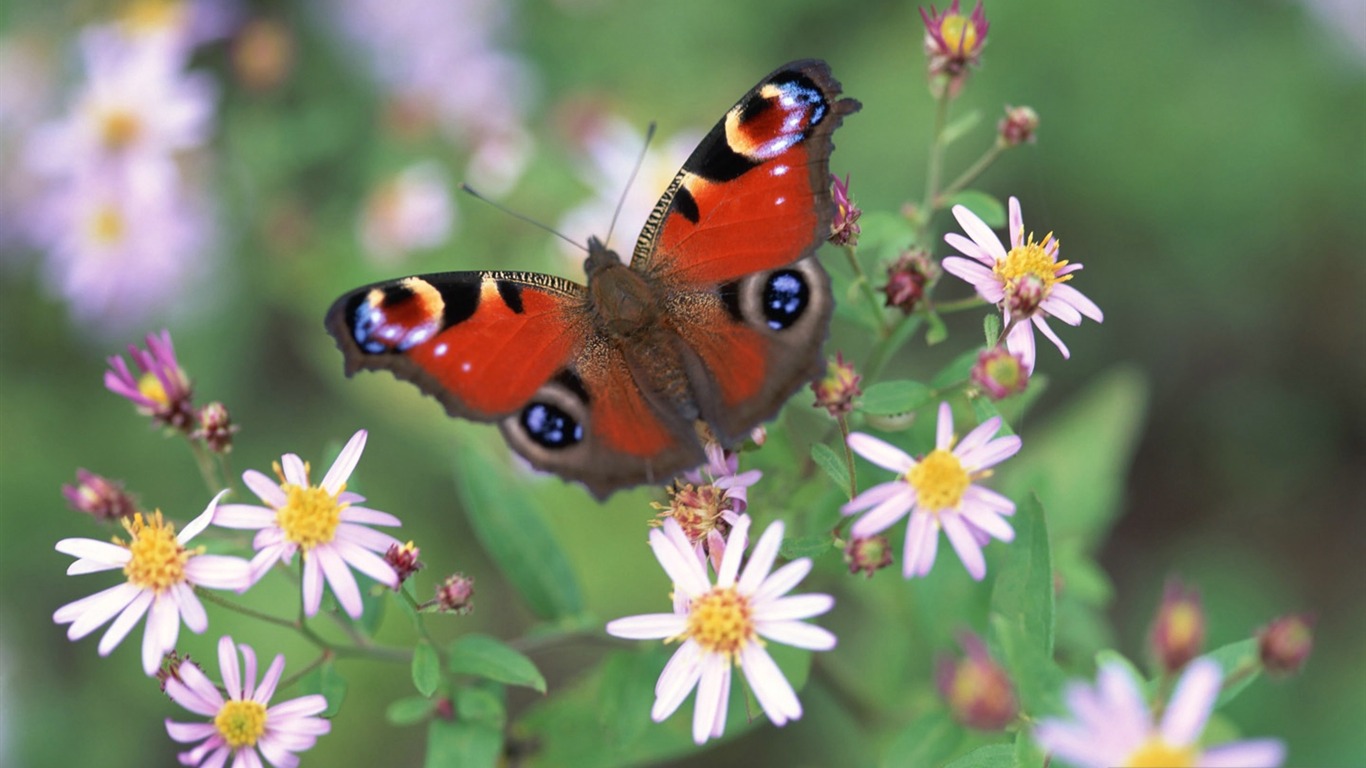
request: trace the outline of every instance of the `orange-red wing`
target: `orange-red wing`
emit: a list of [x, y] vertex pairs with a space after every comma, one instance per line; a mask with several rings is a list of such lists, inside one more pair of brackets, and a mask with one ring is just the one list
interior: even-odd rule
[[830, 190], [829, 156], [833, 148], [831, 134], [846, 115], [859, 109], [858, 101], [838, 98], [841, 89], [823, 62], [807, 61], [788, 65], [765, 78], [728, 111], [694, 151], [652, 213], [637, 244], [631, 266], [679, 287], [715, 286], [755, 272], [783, 267], [812, 253], [828, 237], [833, 208]]
[[359, 289], [339, 298], [327, 315], [326, 326], [345, 355], [348, 373], [361, 369], [387, 369], [442, 401], [452, 414], [479, 420], [493, 420], [517, 411], [572, 358], [584, 342], [583, 288], [568, 281], [533, 273], [459, 272], [405, 278]]

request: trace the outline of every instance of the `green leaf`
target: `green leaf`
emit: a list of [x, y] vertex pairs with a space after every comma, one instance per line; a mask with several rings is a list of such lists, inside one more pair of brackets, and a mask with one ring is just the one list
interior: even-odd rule
[[930, 382], [930, 387], [937, 390], [944, 390], [968, 380], [972, 368], [976, 363], [978, 355], [978, 350], [972, 349], [961, 354], [955, 358], [935, 375]]
[[1046, 755], [1040, 747], [1031, 737], [1031, 730], [1026, 728], [1019, 731], [1016, 735], [1014, 743], [1014, 768], [1044, 768], [1046, 759]]
[[927, 316], [928, 327], [926, 331], [926, 345], [931, 346], [939, 344], [948, 338], [948, 330], [946, 325], [941, 316], [937, 313], [930, 311]]
[[470, 674], [503, 683], [531, 688], [541, 693], [547, 692], [545, 680], [533, 662], [524, 655], [502, 642], [487, 635], [469, 634], [459, 638], [449, 646], [448, 668], [455, 673]]
[[654, 698], [654, 683], [658, 674], [657, 661], [648, 652], [618, 651], [610, 654], [604, 661], [601, 669], [602, 677], [597, 691], [595, 711], [602, 733], [611, 745], [623, 746], [638, 740], [652, 721], [649, 714]]
[[844, 458], [837, 453], [834, 449], [823, 443], [814, 443], [811, 448], [811, 457], [816, 464], [820, 466], [847, 498], [851, 497], [851, 480], [849, 470]]
[[947, 764], [944, 768], [1015, 768], [1015, 748], [1013, 744], [992, 744], [978, 748]]
[[907, 380], [896, 380], [876, 383], [868, 388], [858, 402], [858, 408], [865, 413], [879, 415], [896, 415], [913, 411], [929, 402], [932, 398], [932, 392], [927, 386], [919, 382]]
[[946, 147], [968, 133], [980, 122], [982, 115], [981, 110], [972, 110], [951, 121], [944, 129], [941, 138], [941, 146]]
[[456, 712], [461, 719], [482, 723], [501, 731], [506, 723], [506, 708], [501, 686], [497, 686], [497, 692], [482, 686], [466, 686], [455, 691], [454, 700]]
[[969, 401], [979, 424], [996, 417], [1001, 417], [1001, 427], [997, 434], [1002, 437], [1016, 434], [999, 410], [994, 402], [987, 396], [973, 397]]
[[988, 639], [992, 654], [1006, 667], [1016, 688], [1023, 712], [1032, 717], [1061, 711], [1061, 690], [1065, 677], [1055, 660], [1044, 652], [1037, 638], [1031, 638], [1020, 621], [1013, 622], [1005, 616], [994, 613], [990, 616]]
[[988, 349], [995, 346], [1000, 336], [1002, 325], [1001, 317], [997, 314], [993, 313], [989, 313], [984, 316], [983, 327], [985, 341], [985, 345]]
[[828, 533], [787, 538], [784, 538], [780, 546], [780, 553], [786, 559], [790, 560], [805, 557], [817, 557], [829, 553], [832, 548], [832, 536]]
[[339, 711], [346, 697], [348, 686], [346, 680], [336, 671], [335, 664], [329, 660], [320, 665], [304, 677], [300, 682], [301, 690], [311, 693], [318, 693], [324, 696], [327, 702], [327, 709], [320, 715], [329, 718], [334, 717]]
[[885, 768], [916, 768], [941, 765], [950, 756], [963, 740], [964, 731], [945, 710], [935, 709], [917, 718], [895, 736], [887, 749], [881, 764]]
[[1014, 499], [1035, 491], [1050, 510], [1049, 525], [1055, 541], [1075, 540], [1083, 551], [1095, 551], [1121, 508], [1129, 465], [1141, 432], [1148, 388], [1142, 374], [1135, 369], [1121, 368], [1098, 378], [1089, 390], [1074, 398], [1071, 404], [1031, 431], [1020, 454], [999, 467], [997, 490]]
[[1095, 653], [1095, 664], [1098, 669], [1103, 666], [1116, 665], [1124, 669], [1134, 682], [1136, 686], [1143, 687], [1146, 680], [1137, 667], [1126, 657], [1113, 649], [1106, 649]]
[[1216, 708], [1222, 707], [1234, 699], [1252, 683], [1260, 677], [1262, 669], [1259, 658], [1258, 643], [1257, 638], [1249, 638], [1220, 647], [1204, 655], [1219, 663], [1224, 673], [1224, 684], [1217, 699]]
[[490, 460], [487, 453], [475, 446], [467, 446], [456, 452], [456, 489], [477, 538], [507, 578], [517, 589], [537, 617], [550, 620], [579, 615], [584, 611], [583, 602], [577, 578], [546, 524], [518, 484], [509, 479], [504, 468]]
[[412, 725], [425, 720], [430, 714], [432, 710], [432, 702], [424, 696], [412, 696], [399, 699], [390, 703], [386, 709], [386, 720], [392, 724], [399, 726]]
[[441, 681], [441, 666], [439, 656], [434, 647], [428, 641], [423, 640], [418, 642], [414, 649], [411, 670], [413, 681], [416, 688], [424, 697], [430, 697], [436, 690]]
[[1051, 555], [1043, 508], [1037, 497], [1030, 495], [1020, 502], [1012, 520], [1016, 539], [1009, 544], [1007, 558], [998, 573], [992, 593], [990, 607], [992, 612], [1023, 628], [1026, 640], [1038, 643], [1044, 656], [1052, 658], [1054, 638], [1054, 591]]
[[962, 205], [977, 215], [988, 226], [994, 229], [1001, 229], [1007, 225], [1006, 209], [997, 198], [983, 191], [970, 189], [955, 194], [947, 201], [949, 205]]
[[476, 721], [458, 719], [449, 721], [437, 717], [430, 722], [428, 733], [425, 768], [493, 768], [498, 765], [503, 751], [503, 738], [501, 730]]

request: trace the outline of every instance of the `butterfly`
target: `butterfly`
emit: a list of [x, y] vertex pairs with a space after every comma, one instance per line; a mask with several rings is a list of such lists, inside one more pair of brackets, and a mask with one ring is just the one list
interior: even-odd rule
[[623, 487], [664, 481], [705, 461], [699, 421], [724, 445], [732, 445], [777, 412], [790, 396], [825, 370], [822, 348], [834, 309], [829, 279], [814, 254], [829, 235], [833, 211], [829, 165], [834, 130], [861, 104], [844, 97], [824, 61], [808, 60], [787, 64], [761, 80], [733, 106], [699, 144], [664, 192], [643, 227], [628, 266], [596, 237], [588, 239], [585, 285], [552, 275], [512, 271], [466, 271], [405, 277], [358, 288], [336, 299], [324, 322], [343, 354], [348, 377], [360, 369], [387, 370], [439, 400], [452, 416], [498, 424], [508, 445], [535, 467], [581, 483], [600, 500]]

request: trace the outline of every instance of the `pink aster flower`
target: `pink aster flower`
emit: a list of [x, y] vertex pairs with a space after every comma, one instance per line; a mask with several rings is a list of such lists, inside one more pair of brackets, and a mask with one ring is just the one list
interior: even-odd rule
[[786, 596], [812, 568], [811, 560], [801, 557], [770, 573], [783, 536], [783, 524], [777, 520], [764, 531], [742, 573], [743, 546], [736, 546], [746, 537], [751, 521], [743, 515], [736, 522], [714, 585], [676, 520], [666, 519], [661, 529], [650, 530], [650, 544], [662, 567], [673, 581], [674, 609], [673, 613], [640, 615], [611, 621], [606, 632], [621, 638], [682, 640], [657, 682], [651, 717], [658, 723], [669, 717], [693, 689], [697, 688], [692, 733], [698, 745], [723, 734], [734, 665], [738, 665], [765, 714], [777, 727], [800, 718], [803, 711], [793, 689], [764, 647], [766, 640], [813, 650], [829, 650], [837, 644], [833, 633], [801, 621], [828, 612], [833, 606], [833, 598], [823, 594]]
[[129, 354], [140, 372], [136, 377], [121, 356], [108, 357], [110, 369], [105, 372], [104, 381], [106, 388], [132, 402], [139, 412], [166, 426], [188, 431], [194, 426], [191, 382], [179, 365], [169, 331], [164, 329], [158, 334], [149, 334], [146, 338], [146, 351], [129, 344]]
[[290, 563], [296, 551], [301, 553], [303, 572], [302, 586], [305, 612], [310, 617], [320, 609], [324, 579], [349, 617], [359, 618], [362, 611], [361, 593], [350, 567], [391, 588], [397, 588], [398, 576], [382, 555], [391, 547], [402, 543], [390, 535], [365, 527], [369, 525], [398, 526], [402, 523], [389, 513], [358, 506], [365, 498], [344, 488], [363, 451], [368, 433], [362, 429], [350, 439], [318, 486], [309, 481], [309, 466], [294, 454], [285, 454], [275, 468], [279, 483], [252, 469], [243, 474], [243, 482], [268, 506], [232, 504], [221, 507], [215, 523], [226, 528], [258, 530], [253, 546], [258, 552], [251, 562], [252, 581], [257, 580], [278, 561]]
[[954, 233], [945, 235], [946, 242], [970, 258], [950, 257], [943, 259], [944, 270], [972, 284], [980, 297], [1003, 308], [1005, 325], [1010, 329], [1006, 341], [1008, 351], [1020, 354], [1028, 371], [1032, 373], [1036, 360], [1033, 328], [1037, 327], [1059, 350], [1066, 359], [1071, 353], [1048, 325], [1047, 318], [1054, 317], [1070, 325], [1080, 325], [1083, 315], [1101, 323], [1104, 314], [1093, 302], [1068, 284], [1073, 273], [1082, 269], [1082, 265], [1058, 260], [1059, 242], [1051, 233], [1036, 243], [1031, 233], [1026, 239], [1019, 200], [1012, 196], [1009, 200], [1009, 223], [1011, 246], [1009, 252], [980, 217], [960, 205], [953, 206], [953, 213], [969, 237]]
[[849, 435], [848, 444], [854, 451], [875, 464], [898, 473], [898, 478], [865, 490], [841, 508], [845, 516], [871, 509], [853, 524], [850, 532], [855, 539], [877, 535], [910, 513], [903, 558], [903, 573], [906, 578], [927, 575], [935, 561], [939, 529], [943, 530], [970, 575], [979, 582], [987, 572], [982, 547], [991, 537], [1010, 542], [1015, 534], [1005, 518], [1015, 512], [1014, 502], [972, 482], [989, 474], [988, 469], [1018, 452], [1022, 442], [1016, 435], [992, 439], [1003, 423], [997, 416], [976, 427], [955, 446], [952, 414], [948, 403], [940, 403], [935, 450], [918, 460], [891, 444], [861, 432]]
[[[710, 560], [714, 568], [719, 569], [727, 544], [726, 537], [747, 507], [747, 490], [763, 477], [759, 469], [738, 473], [738, 455], [725, 451], [718, 443], [708, 442], [705, 449], [708, 460], [706, 465], [683, 473], [683, 481], [677, 481], [667, 489], [669, 494], [669, 504], [652, 503], [660, 518], [672, 518], [680, 524], [686, 536], [693, 544], [699, 560]], [[742, 549], [749, 543], [742, 537], [737, 543]]]
[[122, 568], [125, 582], [59, 608], [52, 617], [57, 624], [70, 624], [67, 637], [76, 641], [113, 619], [98, 646], [99, 655], [109, 655], [143, 616], [148, 615], [142, 650], [143, 667], [148, 676], [156, 673], [164, 655], [174, 648], [182, 620], [193, 632], [202, 633], [207, 627], [207, 614], [193, 590], [197, 586], [219, 589], [245, 590], [251, 583], [248, 562], [242, 558], [203, 554], [203, 548], [186, 548], [186, 544], [210, 524], [223, 492], [213, 499], [203, 513], [176, 535], [173, 524], [165, 522], [160, 511], [145, 517], [140, 513], [122, 521], [130, 540], [110, 542], [74, 537], [57, 542], [57, 551], [79, 558], [67, 568], [68, 576]]
[[1047, 718], [1041, 721], [1034, 734], [1039, 744], [1065, 763], [1082, 768], [1097, 768], [1155, 766], [1185, 766], [1189, 768], [1273, 768], [1282, 764], [1285, 751], [1283, 743], [1274, 739], [1245, 740], [1202, 750], [1198, 742], [1216, 702], [1224, 674], [1217, 662], [1204, 658], [1193, 661], [1182, 675], [1159, 721], [1155, 723], [1137, 681], [1123, 665], [1113, 662], [1101, 665], [1095, 687], [1077, 682], [1068, 687], [1065, 698], [1074, 720]]
[[179, 667], [178, 676], [167, 679], [164, 690], [177, 704], [198, 715], [209, 718], [209, 722], [182, 723], [166, 719], [165, 724], [171, 738], [180, 743], [200, 742], [197, 746], [178, 755], [181, 765], [222, 768], [231, 756], [233, 768], [262, 768], [262, 758], [277, 768], [293, 768], [300, 762], [296, 753], [312, 748], [318, 736], [330, 732], [330, 722], [318, 716], [327, 708], [327, 700], [320, 694], [309, 695], [268, 706], [282, 675], [285, 661], [283, 654], [277, 654], [257, 686], [257, 660], [251, 647], [244, 644], [239, 647], [245, 666], [239, 666], [238, 647], [229, 636], [223, 636], [218, 643], [219, 664], [227, 699], [195, 664], [184, 664]]

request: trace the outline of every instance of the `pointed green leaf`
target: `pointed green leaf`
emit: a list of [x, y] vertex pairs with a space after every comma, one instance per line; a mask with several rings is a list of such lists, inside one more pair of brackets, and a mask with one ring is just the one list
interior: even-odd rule
[[613, 651], [601, 666], [601, 682], [597, 690], [595, 712], [604, 737], [613, 745], [622, 746], [634, 743], [651, 723], [650, 711], [654, 698], [654, 684], [658, 674], [657, 659], [647, 652], [633, 651]]
[[927, 386], [919, 382], [908, 380], [897, 380], [876, 383], [868, 388], [858, 402], [858, 408], [865, 413], [881, 415], [893, 415], [906, 413], [915, 410], [932, 400], [932, 393]]
[[348, 686], [346, 680], [336, 671], [335, 664], [329, 660], [320, 665], [304, 677], [300, 682], [300, 689], [308, 693], [317, 693], [323, 695], [327, 702], [327, 709], [322, 713], [322, 717], [334, 717], [340, 709], [346, 697]]
[[948, 330], [943, 318], [937, 313], [932, 311], [927, 314], [926, 344], [929, 346], [934, 346], [946, 340], [948, 336]]
[[504, 468], [490, 460], [486, 452], [473, 445], [457, 452], [456, 475], [457, 491], [478, 540], [539, 618], [551, 620], [578, 615], [583, 612], [583, 602], [577, 579], [571, 567], [547, 526], [520, 485], [510, 480]]
[[424, 696], [412, 696], [399, 699], [390, 703], [386, 709], [386, 720], [392, 724], [399, 726], [413, 725], [426, 719], [432, 711], [432, 701]]
[[1054, 588], [1050, 549], [1043, 508], [1036, 496], [1030, 495], [1019, 503], [1015, 514], [1011, 519], [1015, 532], [1015, 540], [1008, 545], [1008, 555], [997, 576], [991, 598], [991, 611], [1022, 627], [1028, 640], [1038, 643], [1044, 656], [1052, 657], [1054, 634]]
[[965, 135], [981, 121], [982, 111], [974, 109], [953, 120], [944, 129], [940, 141], [941, 145], [946, 147]]
[[948, 201], [949, 205], [962, 205], [977, 215], [985, 224], [994, 229], [1000, 229], [1005, 227], [1007, 222], [1005, 206], [997, 198], [983, 191], [970, 189], [954, 194]]
[[524, 655], [497, 639], [485, 635], [472, 634], [459, 637], [449, 648], [449, 665], [450, 672], [475, 675], [506, 684], [528, 687], [543, 693], [547, 692], [545, 680], [533, 662]]
[[1262, 668], [1259, 657], [1257, 638], [1248, 638], [1218, 648], [1204, 655], [1219, 663], [1224, 673], [1224, 683], [1216, 703], [1216, 708], [1223, 707], [1235, 698], [1261, 675]]
[[851, 483], [849, 469], [844, 460], [834, 449], [823, 443], [813, 443], [811, 450], [811, 457], [816, 464], [820, 466], [847, 498], [851, 496]]
[[1015, 748], [1013, 744], [992, 744], [978, 748], [947, 764], [944, 768], [1015, 768]]
[[785, 537], [780, 546], [780, 553], [784, 559], [790, 560], [805, 557], [815, 558], [828, 553], [832, 550], [832, 536], [827, 533], [793, 537]]
[[413, 681], [416, 688], [424, 697], [430, 697], [436, 690], [441, 680], [441, 667], [438, 653], [426, 640], [418, 642], [414, 649], [411, 670]]
[[1025, 728], [1019, 731], [1016, 735], [1014, 745], [1014, 768], [1044, 768], [1047, 759], [1046, 755], [1039, 745], [1032, 739], [1030, 729]]
[[985, 346], [988, 348], [994, 347], [997, 343], [1002, 329], [1002, 324], [1001, 317], [997, 314], [993, 313], [989, 313], [984, 316], [984, 322], [983, 326], [985, 341]]
[[997, 434], [999, 436], [1007, 436], [1016, 434], [989, 396], [973, 397], [970, 402], [978, 423], [982, 423], [992, 418], [1001, 417], [1001, 427]]
[[459, 718], [484, 724], [501, 731], [506, 723], [506, 708], [501, 686], [493, 686], [496, 691], [484, 686], [466, 686], [458, 689], [454, 696], [455, 708]]

